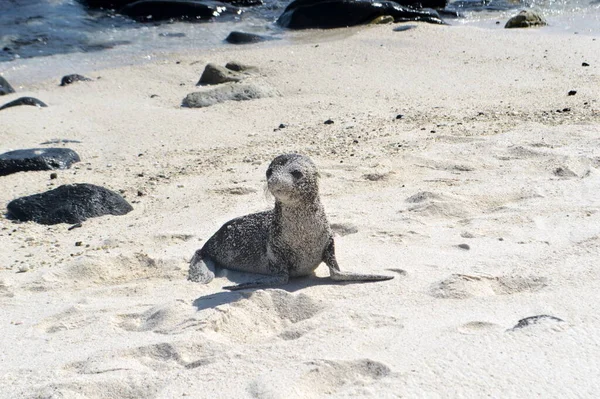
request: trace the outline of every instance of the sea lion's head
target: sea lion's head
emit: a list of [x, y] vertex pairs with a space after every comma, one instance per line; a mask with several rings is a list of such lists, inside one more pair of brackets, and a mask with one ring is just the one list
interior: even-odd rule
[[297, 154], [285, 154], [276, 157], [269, 166], [266, 172], [268, 191], [280, 202], [285, 205], [295, 205], [308, 202], [312, 203], [318, 196], [318, 182], [319, 174], [316, 166], [310, 158]]

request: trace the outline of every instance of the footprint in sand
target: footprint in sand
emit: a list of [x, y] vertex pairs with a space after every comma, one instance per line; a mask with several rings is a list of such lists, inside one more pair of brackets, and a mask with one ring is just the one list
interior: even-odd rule
[[35, 393], [32, 397], [106, 398], [107, 392], [118, 392], [118, 397], [137, 398], [147, 398], [156, 397], [163, 388], [170, 383], [173, 370], [187, 370], [209, 365], [217, 359], [227, 359], [229, 349], [218, 343], [204, 339], [201, 343], [195, 343], [188, 340], [179, 342], [159, 343], [132, 348], [97, 352], [87, 357], [82, 361], [73, 362], [63, 367], [62, 373], [71, 373], [71, 378], [64, 377], [63, 382], [55, 382], [31, 391]]
[[100, 314], [106, 312], [105, 310], [91, 309], [87, 309], [80, 305], [75, 305], [55, 315], [46, 318], [35, 326], [48, 333], [56, 333], [61, 331], [78, 329], [82, 328], [86, 328], [100, 319]]
[[82, 361], [74, 362], [65, 366], [63, 370], [85, 375], [91, 375], [109, 373], [127, 370], [137, 373], [146, 373], [154, 371], [167, 371], [175, 369], [193, 369], [208, 365], [214, 362], [218, 359], [222, 360], [227, 358], [228, 349], [221, 344], [204, 339], [200, 342], [192, 341], [164, 342], [127, 349], [103, 351], [93, 354]]
[[426, 191], [421, 191], [409, 197], [404, 201], [409, 204], [407, 211], [413, 213], [417, 213], [425, 216], [449, 218], [455, 217], [462, 218], [468, 217], [473, 210], [474, 207], [468, 199], [434, 193]]
[[143, 312], [118, 315], [117, 326], [127, 331], [134, 331], [138, 332], [145, 331], [152, 331], [161, 334], [179, 334], [189, 329], [197, 329], [206, 323], [198, 316], [196, 308], [182, 300], [176, 300], [171, 302], [154, 306]]
[[521, 292], [535, 292], [540, 290], [547, 286], [547, 281], [546, 277], [532, 276], [525, 277], [521, 276], [503, 276], [497, 277], [475, 276], [460, 274], [454, 274], [449, 277], [441, 281], [434, 284], [430, 290], [430, 294], [436, 298], [451, 299], [463, 299], [473, 297], [477, 297], [495, 295], [504, 295], [513, 294]]
[[122, 255], [111, 258], [103, 256], [88, 255], [82, 256], [58, 268], [54, 268], [49, 272], [43, 275], [40, 280], [35, 282], [34, 286], [37, 291], [42, 288], [53, 289], [60, 287], [70, 287], [77, 288], [101, 285], [106, 286], [126, 283], [145, 278], [158, 278], [162, 279], [181, 278], [181, 268], [185, 263], [183, 259], [155, 259], [143, 253], [137, 253], [128, 256]]
[[464, 324], [458, 327], [457, 329], [460, 333], [468, 335], [472, 335], [483, 334], [495, 331], [499, 331], [502, 327], [500, 325], [493, 323], [481, 321], [473, 321]]
[[245, 298], [230, 304], [218, 306], [212, 314], [206, 318], [206, 326], [203, 331], [217, 334], [221, 337], [225, 337], [234, 342], [250, 342], [262, 339], [266, 337], [283, 333], [282, 339], [296, 339], [303, 335], [313, 327], [308, 321], [327, 307], [322, 303], [305, 294], [299, 294], [295, 295], [283, 290], [274, 289], [256, 291], [242, 294]]
[[118, 392], [118, 397], [125, 398], [155, 398], [163, 388], [165, 384], [164, 378], [158, 378], [153, 375], [151, 379], [147, 374], [138, 374], [128, 373], [127, 378], [123, 378], [121, 375], [117, 376], [113, 374], [101, 374], [92, 376], [86, 379], [78, 379], [65, 382], [53, 382], [40, 388], [31, 387], [31, 395], [26, 398], [36, 399], [43, 398], [76, 398], [97, 399], [106, 398], [107, 393], [114, 392]]
[[358, 388], [363, 389], [376, 384], [380, 380], [388, 376], [392, 373], [389, 367], [382, 363], [369, 359], [362, 359], [353, 361], [316, 360], [295, 364], [285, 370], [281, 370], [265, 373], [250, 383], [246, 391], [255, 399], [268, 397], [277, 398], [316, 398], [334, 394], [343, 391], [349, 391], [350, 396], [356, 396], [352, 390]]
[[0, 297], [14, 297], [14, 293], [10, 288], [10, 287], [4, 280], [0, 280]]

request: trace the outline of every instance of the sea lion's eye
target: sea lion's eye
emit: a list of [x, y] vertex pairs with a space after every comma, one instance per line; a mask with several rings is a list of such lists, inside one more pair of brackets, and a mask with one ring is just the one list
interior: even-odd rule
[[291, 174], [294, 178], [299, 179], [303, 177], [303, 173], [302, 172], [298, 170], [295, 170], [291, 172]]
[[271, 177], [269, 176], [271, 176], [273, 172], [271, 168], [268, 168], [266, 172], [266, 177], [269, 178]]

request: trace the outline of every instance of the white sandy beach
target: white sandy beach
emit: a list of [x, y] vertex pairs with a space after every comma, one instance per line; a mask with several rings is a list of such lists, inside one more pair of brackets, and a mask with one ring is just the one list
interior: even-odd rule
[[[194, 54], [174, 54], [169, 60], [84, 74], [95, 80], [59, 88], [60, 71], [53, 80], [24, 85], [2, 74], [19, 92], [0, 97], [0, 105], [27, 94], [48, 103], [49, 108], [16, 107], [0, 111], [0, 152], [37, 146], [50, 139], [81, 140], [64, 145], [77, 151], [83, 160], [51, 181], [49, 172], [27, 172], [1, 177], [0, 204], [69, 183], [93, 183], [122, 193], [135, 209], [129, 215], [92, 218], [71, 231], [66, 224], [47, 226], [0, 219], [0, 398], [310, 398], [333, 397], [413, 398], [597, 398], [600, 392], [600, 40], [584, 35], [550, 35], [541, 30], [485, 30], [472, 27], [419, 25], [413, 30], [393, 33], [393, 25], [294, 33], [290, 43], [233, 46]], [[272, 199], [265, 195], [265, 170], [275, 155], [294, 151], [310, 156], [321, 169], [321, 196], [331, 223], [338, 224], [335, 250], [343, 270], [395, 275], [392, 281], [362, 284], [333, 284], [324, 265], [317, 269], [317, 278], [299, 279], [277, 289], [225, 292], [226, 277], [203, 286], [186, 280], [189, 258], [222, 224], [231, 218], [272, 207]], [[261, 75], [253, 78], [271, 84], [282, 96], [242, 102], [229, 102], [202, 109], [180, 108], [181, 100], [192, 91], [208, 61], [222, 65], [234, 60], [258, 67]], [[521, 318], [550, 315], [533, 324], [512, 330]]]

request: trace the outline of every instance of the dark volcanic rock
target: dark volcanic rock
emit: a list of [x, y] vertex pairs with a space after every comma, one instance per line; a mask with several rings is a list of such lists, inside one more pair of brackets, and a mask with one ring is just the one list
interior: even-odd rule
[[21, 97], [17, 99], [5, 104], [4, 105], [0, 107], [0, 110], [16, 106], [25, 105], [43, 107], [47, 107], [47, 105], [41, 101], [35, 98], [31, 97]]
[[237, 82], [241, 80], [245, 77], [243, 74], [215, 64], [209, 62], [206, 66], [200, 79], [196, 85], [212, 85], [224, 83], [229, 82]]
[[324, 29], [344, 27], [366, 24], [378, 17], [387, 15], [393, 17], [395, 22], [416, 21], [421, 21], [439, 24], [444, 24], [437, 12], [430, 10], [418, 10], [402, 6], [391, 1], [361, 0], [295, 0], [287, 6], [282, 15], [278, 18], [277, 22], [280, 26], [291, 29]]
[[60, 86], [65, 86], [75, 82], [82, 81], [92, 81], [92, 79], [86, 77], [78, 74], [71, 74], [63, 77], [61, 80]]
[[272, 40], [274, 40], [274, 38], [251, 33], [242, 32], [236, 31], [232, 31], [225, 40], [226, 41], [231, 44], [248, 44], [262, 42]]
[[274, 88], [263, 84], [251, 83], [247, 84], [235, 83], [228, 83], [207, 91], [197, 92], [188, 94], [182, 103], [182, 107], [199, 108], [206, 107], [227, 101], [242, 101], [275, 96], [279, 94]]
[[208, 20], [227, 12], [234, 13], [238, 10], [234, 7], [217, 2], [209, 1], [185, 0], [139, 0], [134, 3], [128, 4], [119, 11], [122, 14], [140, 21], [160, 21], [173, 19], [195, 21]]
[[22, 221], [34, 221], [38, 223], [48, 225], [62, 223], [74, 224], [82, 222], [92, 217], [107, 215], [125, 215], [133, 209], [129, 203], [122, 198], [119, 194], [99, 186], [88, 184], [74, 184], [70, 185], [64, 185], [44, 193], [19, 198], [10, 202], [7, 207], [8, 212], [7, 217]]
[[401, 25], [394, 28], [393, 31], [398, 32], [408, 31], [409, 30], [418, 28], [417, 27], [417, 25]]
[[70, 149], [64, 148], [37, 148], [35, 149], [30, 149], [11, 151], [0, 155], [0, 176], [3, 176], [23, 171], [33, 171], [46, 170], [65, 169], [69, 168], [73, 163], [80, 161], [80, 158], [76, 152]]
[[249, 65], [236, 61], [229, 61], [225, 66], [227, 69], [238, 72], [257, 72], [258, 68], [254, 66]]
[[11, 85], [6, 80], [6, 79], [1, 76], [0, 77], [0, 96], [12, 93], [16, 92], [15, 91]]
[[505, 28], [527, 28], [529, 27], [544, 26], [548, 24], [546, 22], [541, 15], [536, 12], [529, 10], [522, 10], [519, 14], [509, 19], [505, 25]]

